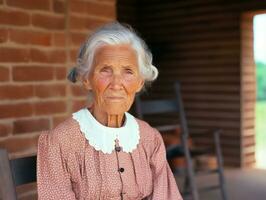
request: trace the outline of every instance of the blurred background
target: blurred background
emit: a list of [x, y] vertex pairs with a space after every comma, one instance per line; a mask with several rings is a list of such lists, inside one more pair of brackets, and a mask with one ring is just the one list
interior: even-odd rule
[[[266, 160], [266, 28], [266, 1], [256, 0], [251, 1], [245, 0], [189, 0], [71, 0], [0, 0], [0, 148], [7, 148], [10, 158], [35, 154], [38, 136], [42, 130], [51, 129], [68, 117], [75, 111], [86, 106], [86, 93], [80, 86], [69, 83], [66, 79], [67, 72], [75, 65], [78, 48], [85, 40], [92, 30], [105, 23], [115, 20], [127, 23], [134, 27], [142, 38], [146, 41], [154, 56], [154, 64], [158, 67], [160, 74], [158, 79], [149, 90], [150, 98], [167, 97], [172, 96], [172, 85], [177, 79], [181, 83], [190, 132], [192, 137], [211, 128], [223, 128], [221, 139], [225, 167], [239, 171], [227, 172], [244, 177], [239, 170], [249, 171], [255, 169], [245, 180], [253, 180], [265, 176]], [[29, 185], [27, 189], [21, 189], [19, 199], [34, 199], [35, 190], [36, 186]], [[210, 143], [209, 137], [195, 142], [199, 144], [206, 144]], [[265, 187], [266, 183], [263, 179], [260, 185]]]

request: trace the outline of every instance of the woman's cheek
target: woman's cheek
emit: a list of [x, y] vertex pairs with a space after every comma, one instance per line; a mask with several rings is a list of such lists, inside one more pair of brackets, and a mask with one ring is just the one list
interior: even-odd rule
[[139, 86], [138, 81], [134, 80], [130, 81], [126, 81], [124, 82], [125, 88], [127, 88], [128, 93], [134, 94], [133, 93], [135, 94], [137, 92], [138, 86]]
[[98, 78], [97, 80], [96, 78], [95, 84], [96, 82], [95, 86], [98, 91], [104, 91], [107, 86], [109, 82], [108, 78]]

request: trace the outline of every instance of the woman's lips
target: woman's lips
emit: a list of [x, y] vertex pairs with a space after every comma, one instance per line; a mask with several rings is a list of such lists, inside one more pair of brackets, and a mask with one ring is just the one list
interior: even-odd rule
[[124, 97], [116, 96], [110, 96], [106, 97], [108, 100], [113, 101], [121, 101], [125, 99]]

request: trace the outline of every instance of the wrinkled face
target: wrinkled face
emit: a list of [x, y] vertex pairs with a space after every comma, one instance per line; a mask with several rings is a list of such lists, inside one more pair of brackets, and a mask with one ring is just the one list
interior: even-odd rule
[[111, 115], [124, 114], [124, 112], [128, 111], [133, 103], [136, 92], [140, 91], [142, 87], [144, 82], [140, 75], [136, 54], [134, 50], [128, 45], [108, 45], [99, 48], [96, 52], [94, 59], [93, 67], [89, 77], [87, 81], [85, 79], [84, 83], [85, 87], [92, 90], [94, 94], [94, 109], [98, 109], [98, 111]]

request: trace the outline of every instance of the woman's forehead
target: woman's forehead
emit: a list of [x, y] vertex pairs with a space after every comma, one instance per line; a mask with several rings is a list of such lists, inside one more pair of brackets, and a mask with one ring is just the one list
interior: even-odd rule
[[132, 47], [130, 45], [126, 44], [121, 44], [123, 45], [106, 45], [102, 47], [99, 48], [96, 52], [95, 56], [95, 60], [98, 62], [103, 62], [110, 61], [123, 60], [127, 61], [136, 62], [137, 60], [136, 54]]

